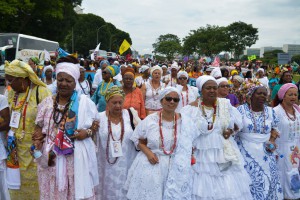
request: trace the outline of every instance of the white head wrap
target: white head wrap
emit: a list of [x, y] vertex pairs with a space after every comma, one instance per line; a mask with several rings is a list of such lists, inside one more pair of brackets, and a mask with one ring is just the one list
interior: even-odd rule
[[210, 80], [214, 81], [215, 83], [216, 81], [217, 80], [213, 77], [209, 75], [202, 75], [204, 76], [199, 76], [201, 77], [197, 78], [196, 83], [196, 85], [199, 91], [202, 91], [202, 88], [205, 83]]
[[241, 85], [244, 81], [244, 80], [241, 76], [237, 75], [234, 75], [232, 79], [233, 80], [237, 80]]
[[56, 67], [56, 77], [59, 73], [63, 72], [66, 73], [74, 78], [75, 82], [77, 83], [80, 76], [80, 71], [78, 65], [71, 63], [65, 62], [61, 62], [63, 63], [58, 63]]
[[227, 82], [228, 84], [228, 80], [224, 77], [220, 78], [216, 80], [217, 84], [218, 85], [223, 82]]
[[149, 69], [149, 66], [147, 65], [142, 65], [140, 69], [139, 70], [140, 73], [142, 73]]
[[174, 68], [174, 69], [179, 70], [181, 68], [179, 67], [177, 62], [172, 62], [174, 63], [170, 66], [170, 70]]
[[264, 69], [263, 68], [259, 68], [257, 71], [257, 74], [260, 70], [261, 71], [264, 73]]
[[49, 66], [45, 66], [43, 70], [44, 75], [48, 69], [51, 69], [53, 73], [54, 69], [51, 65], [47, 65]]
[[159, 70], [161, 73], [162, 75], [163, 72], [160, 66], [156, 65], [151, 68], [150, 69], [150, 74], [152, 75], [155, 70]]
[[162, 65], [161, 69], [162, 68], [166, 68], [167, 70], [167, 66], [166, 65]]
[[114, 65], [118, 65], [119, 67], [119, 62], [118, 61], [114, 61], [113, 64]]
[[185, 71], [180, 71], [179, 73], [178, 71], [177, 78], [178, 78], [183, 75], [187, 78], [189, 78], [188, 73]]
[[172, 92], [176, 92], [178, 95], [178, 99], [180, 96], [180, 92], [177, 88], [169, 86], [167, 86], [164, 90], [160, 92], [159, 97], [158, 97], [160, 101], [168, 94]]
[[219, 67], [216, 67], [211, 71], [210, 76], [211, 76], [215, 78], [219, 78], [223, 76], [222, 75], [221, 71]]

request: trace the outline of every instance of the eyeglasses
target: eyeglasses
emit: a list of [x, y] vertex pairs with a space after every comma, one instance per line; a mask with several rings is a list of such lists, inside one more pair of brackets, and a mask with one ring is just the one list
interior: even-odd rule
[[187, 80], [187, 77], [180, 77], [177, 79], [182, 80]]
[[172, 100], [176, 103], [178, 103], [180, 99], [178, 98], [169, 97], [165, 97], [165, 100], [169, 102], [173, 101]]
[[10, 81], [8, 80], [6, 80], [7, 85], [11, 85], [16, 79], [18, 77], [14, 77], [16, 78], [12, 78], [14, 79]]
[[219, 88], [230, 88], [230, 85], [219, 85]]

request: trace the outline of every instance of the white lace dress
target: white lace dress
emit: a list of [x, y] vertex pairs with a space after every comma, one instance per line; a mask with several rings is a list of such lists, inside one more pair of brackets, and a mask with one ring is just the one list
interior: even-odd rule
[[[135, 149], [134, 144], [130, 139], [133, 131], [131, 127], [129, 114], [127, 110], [123, 110], [124, 128], [125, 130], [122, 145], [123, 156], [118, 159], [115, 164], [112, 165], [107, 162], [106, 157], [107, 144], [108, 134], [108, 123], [106, 113], [105, 111], [100, 113], [100, 125], [99, 132], [97, 140], [98, 152], [97, 151], [98, 163], [99, 176], [100, 180], [99, 183], [98, 191], [96, 191], [97, 199], [110, 200], [120, 200], [126, 199], [126, 193], [123, 187], [125, 183], [127, 176], [128, 171], [135, 157], [137, 152]], [[115, 139], [120, 138], [121, 132], [121, 127], [120, 123], [117, 125], [112, 124], [112, 133]], [[111, 154], [111, 151], [109, 151], [110, 162], [115, 161]]]
[[[161, 140], [159, 129], [159, 113], [154, 113], [150, 115], [139, 124], [132, 135], [131, 139], [137, 147], [139, 139], [147, 139], [147, 147], [151, 149], [152, 152], [156, 154], [159, 160], [159, 163], [154, 165], [149, 162], [147, 157], [141, 150], [137, 155], [128, 173], [128, 177], [125, 186], [126, 191], [127, 189], [127, 198], [133, 200], [162, 200], [165, 187], [168, 176], [170, 166], [172, 162], [171, 156], [164, 154], [161, 145], [162, 145]], [[162, 121], [162, 131], [164, 138], [165, 151], [169, 152], [172, 146], [174, 141], [173, 122]], [[177, 138], [180, 134], [181, 130], [181, 119], [177, 119]]]
[[160, 93], [164, 88], [164, 85], [161, 81], [160, 85], [161, 86], [156, 89], [154, 89], [151, 84], [151, 81], [148, 81], [145, 83], [146, 87], [146, 95], [145, 104], [145, 108], [149, 110], [156, 111], [160, 110], [162, 107], [160, 102], [158, 98], [158, 97]]
[[[229, 100], [221, 98], [218, 98], [219, 106], [218, 104], [214, 125], [212, 130], [208, 130], [208, 122], [212, 122], [212, 115], [208, 114], [208, 119], [204, 118], [201, 108], [189, 105], [182, 109], [181, 113], [188, 114], [195, 124], [200, 135], [194, 141], [193, 145], [195, 149], [194, 154], [197, 162], [192, 166], [194, 173], [192, 183], [193, 183], [192, 190], [192, 200], [214, 200], [218, 199], [227, 200], [248, 200], [252, 199], [249, 185], [251, 184], [251, 180], [243, 166], [243, 159], [232, 136], [228, 139], [238, 154], [239, 159], [239, 163], [227, 162], [224, 155], [224, 138], [222, 134], [224, 128], [233, 128], [235, 122], [239, 127], [243, 126], [239, 122], [238, 118], [241, 118], [236, 108], [231, 106]], [[209, 113], [212, 111], [205, 108], [205, 113]]]

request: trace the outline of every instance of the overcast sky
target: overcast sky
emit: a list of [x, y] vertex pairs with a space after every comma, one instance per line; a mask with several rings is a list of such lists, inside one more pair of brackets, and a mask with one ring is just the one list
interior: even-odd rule
[[110, 22], [120, 29], [129, 33], [132, 40], [132, 47], [137, 50], [141, 54], [152, 52], [152, 45], [160, 35], [169, 33], [177, 35], [181, 39], [188, 35], [189, 32], [207, 24], [213, 25], [226, 26], [236, 21], [241, 21], [252, 25], [258, 29], [259, 39], [252, 47], [275, 46], [282, 47], [283, 44], [300, 44], [300, 0], [222, 0], [218, 1], [214, 0], [104, 0], [82, 0], [83, 13], [92, 13], [102, 17], [105, 21]]

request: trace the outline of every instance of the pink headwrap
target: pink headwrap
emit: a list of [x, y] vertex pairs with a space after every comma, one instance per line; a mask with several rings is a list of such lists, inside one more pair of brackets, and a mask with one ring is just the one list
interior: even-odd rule
[[278, 95], [277, 93], [279, 100], [282, 100], [284, 97], [286, 93], [290, 88], [294, 88], [298, 89], [296, 85], [291, 83], [287, 83], [283, 85], [278, 92]]

